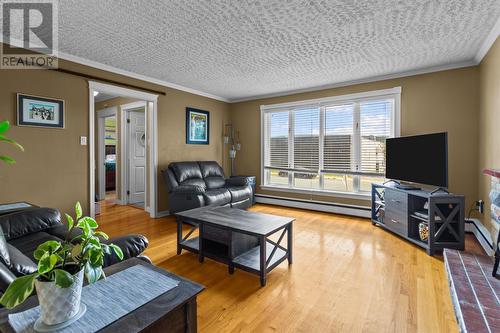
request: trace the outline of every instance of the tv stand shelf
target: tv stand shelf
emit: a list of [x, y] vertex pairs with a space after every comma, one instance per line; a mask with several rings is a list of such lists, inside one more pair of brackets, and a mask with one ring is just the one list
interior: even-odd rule
[[[384, 184], [372, 184], [372, 191], [371, 195], [372, 203], [371, 214], [372, 224], [382, 227], [413, 243], [426, 249], [429, 255], [434, 255], [435, 251], [447, 248], [464, 250], [464, 225], [465, 199], [463, 195], [456, 195], [440, 191], [434, 193], [420, 189], [404, 190], [391, 183]], [[428, 225], [428, 238], [424, 241], [420, 239], [419, 225], [423, 223]]]

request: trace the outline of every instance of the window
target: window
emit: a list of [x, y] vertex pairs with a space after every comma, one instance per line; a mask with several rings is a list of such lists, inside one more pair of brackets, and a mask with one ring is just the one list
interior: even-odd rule
[[277, 105], [262, 106], [262, 121], [263, 185], [288, 190], [330, 192], [346, 192], [364, 194], [370, 191], [371, 183], [383, 180], [385, 172], [385, 139], [399, 134], [399, 115], [400, 87], [385, 90]]

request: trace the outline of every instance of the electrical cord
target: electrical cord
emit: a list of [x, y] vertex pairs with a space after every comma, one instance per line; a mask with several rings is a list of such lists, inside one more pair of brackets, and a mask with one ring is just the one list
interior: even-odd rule
[[475, 201], [471, 206], [468, 213], [467, 220], [470, 220], [470, 218], [472, 214], [473, 211], [478, 211], [479, 213], [479, 210]]

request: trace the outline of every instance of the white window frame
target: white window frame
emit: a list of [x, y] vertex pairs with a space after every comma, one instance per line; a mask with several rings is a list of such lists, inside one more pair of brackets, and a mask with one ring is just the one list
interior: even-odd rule
[[[401, 87], [395, 87], [393, 88], [349, 94], [316, 99], [260, 106], [261, 114], [261, 181], [260, 188], [267, 190], [297, 193], [303, 193], [359, 199], [370, 200], [371, 196], [369, 192], [345, 192], [310, 189], [302, 189], [293, 187], [293, 185], [292, 172], [289, 172], [289, 186], [270, 185], [266, 185], [265, 160], [265, 115], [270, 112], [287, 111], [293, 108], [302, 107], [320, 107], [320, 128], [324, 129], [325, 113], [325, 107], [332, 104], [353, 103], [357, 106], [354, 112], [355, 122], [359, 123], [360, 112], [359, 108], [360, 102], [389, 98], [394, 99], [394, 104], [393, 113], [391, 119], [391, 135], [399, 138], [401, 129]], [[291, 111], [289, 114], [289, 140], [293, 140], [293, 122], [294, 118]], [[324, 136], [324, 130], [320, 130], [319, 137], [320, 152], [323, 152], [322, 148]], [[353, 129], [358, 132], [353, 134], [356, 142], [359, 135], [360, 128], [358, 126]], [[293, 161], [293, 149], [289, 153], [289, 160]], [[322, 166], [323, 154], [319, 153], [320, 166]], [[323, 177], [319, 176], [320, 187], [322, 188]], [[353, 149], [358, 155], [361, 154], [360, 149]], [[359, 166], [359, 156], [355, 158]], [[288, 164], [292, 166], [288, 169], [293, 169], [293, 164]]]

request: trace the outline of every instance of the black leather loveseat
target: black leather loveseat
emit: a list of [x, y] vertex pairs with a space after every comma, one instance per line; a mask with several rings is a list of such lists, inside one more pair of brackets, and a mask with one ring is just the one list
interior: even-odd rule
[[[0, 236], [0, 291], [4, 292], [13, 280], [17, 277], [33, 273], [37, 270], [37, 266], [34, 261], [33, 253], [37, 246], [46, 241], [51, 240], [62, 241], [66, 236], [67, 230], [67, 226], [61, 222], [61, 215], [57, 210], [49, 208], [34, 208], [1, 216], [0, 217], [0, 226], [4, 236]], [[150, 259], [140, 254], [148, 247], [148, 241], [143, 235], [130, 235], [101, 241], [104, 243], [113, 243], [122, 249], [124, 256], [124, 260], [133, 257], [140, 257], [149, 262]], [[114, 253], [106, 256], [104, 260], [105, 266], [108, 266], [118, 262], [119, 259]], [[74, 229], [75, 234], [71, 235], [75, 237], [80, 230]]]
[[223, 206], [227, 206], [235, 208], [246, 209], [252, 205], [253, 196], [252, 189], [245, 177], [237, 177], [226, 179], [224, 175], [224, 171], [218, 163], [214, 161], [195, 161], [191, 162], [174, 162], [169, 164], [168, 168], [162, 171], [167, 187], [169, 194], [169, 213], [174, 213], [208, 205]]

